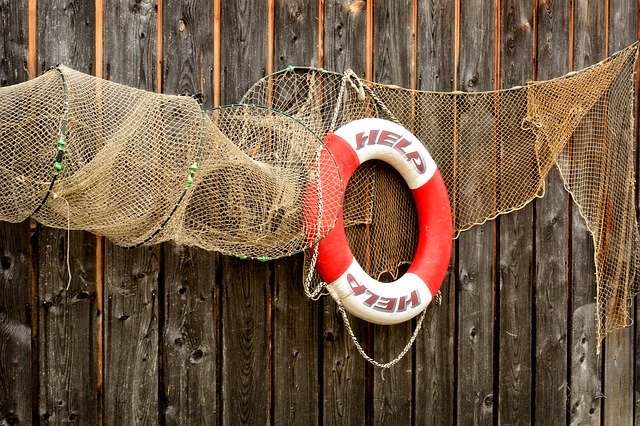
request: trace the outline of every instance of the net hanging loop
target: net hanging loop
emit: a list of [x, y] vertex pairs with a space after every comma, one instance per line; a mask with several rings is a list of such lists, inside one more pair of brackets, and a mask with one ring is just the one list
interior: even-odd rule
[[355, 72], [351, 69], [347, 69], [344, 73], [344, 81], [348, 82], [351, 86], [358, 94], [358, 98], [360, 101], [364, 101], [366, 97], [365, 92], [365, 86]]
[[344, 73], [344, 78], [357, 93], [358, 101], [364, 101], [367, 94], [372, 98], [377, 106], [386, 114], [389, 119], [397, 124], [402, 124], [373, 90], [372, 88], [363, 83], [363, 82], [352, 69], [347, 69]]

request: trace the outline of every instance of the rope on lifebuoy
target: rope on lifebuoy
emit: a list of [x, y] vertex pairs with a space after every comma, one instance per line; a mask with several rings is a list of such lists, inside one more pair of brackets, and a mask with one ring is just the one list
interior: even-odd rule
[[[445, 184], [435, 163], [423, 144], [405, 128], [391, 121], [375, 118], [365, 118], [348, 123], [325, 136], [326, 155], [333, 155], [340, 168], [341, 182], [329, 181], [328, 174], [320, 170], [320, 180], [323, 190], [323, 201], [326, 205], [342, 202], [347, 184], [357, 167], [366, 161], [376, 159], [387, 162], [400, 173], [412, 192], [418, 216], [419, 233], [416, 254], [408, 270], [402, 277], [391, 283], [382, 283], [369, 276], [354, 257], [348, 244], [341, 207], [336, 225], [318, 244], [316, 269], [332, 297], [354, 315], [373, 323], [382, 324], [395, 324], [413, 318], [426, 308], [440, 288], [450, 261], [453, 231], [450, 204]], [[308, 215], [308, 220], [313, 221], [315, 213], [312, 208]]]

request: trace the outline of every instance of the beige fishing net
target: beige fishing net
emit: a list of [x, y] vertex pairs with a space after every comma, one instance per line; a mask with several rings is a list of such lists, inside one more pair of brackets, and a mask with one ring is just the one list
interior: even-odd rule
[[[279, 112], [256, 106], [234, 106], [205, 112], [194, 97], [160, 95], [95, 78], [61, 66], [34, 80], [0, 90], [0, 177], [0, 220], [18, 222], [31, 216], [41, 223], [53, 227], [85, 230], [108, 237], [114, 243], [126, 246], [157, 243], [170, 240], [238, 256], [264, 259], [284, 256], [300, 251], [327, 233], [337, 218], [338, 205], [321, 206], [322, 188], [318, 188], [318, 169], [322, 168], [330, 181], [340, 181], [338, 169], [331, 156], [318, 156], [323, 142], [300, 122]], [[305, 206], [323, 218], [305, 217]], [[325, 189], [324, 195], [328, 196], [338, 185]]]
[[[317, 69], [290, 68], [261, 79], [246, 93], [240, 105], [205, 111], [194, 97], [160, 95], [101, 80], [61, 66], [23, 84], [0, 89], [0, 220], [18, 222], [31, 217], [48, 226], [91, 231], [124, 246], [174, 241], [237, 256], [265, 259], [289, 255], [313, 245], [334, 225], [339, 206], [323, 200], [334, 199], [340, 176], [332, 155], [322, 155], [322, 135], [352, 120], [372, 116], [398, 121], [424, 142], [441, 170], [450, 194], [456, 234], [501, 214], [519, 209], [544, 192], [544, 179], [555, 164], [594, 238], [597, 287], [597, 316], [599, 337], [629, 323], [628, 308], [632, 295], [638, 292], [638, 229], [636, 220], [634, 162], [635, 149], [634, 78], [637, 44], [590, 68], [551, 81], [530, 83], [523, 87], [484, 93], [441, 93], [416, 91], [364, 81], [351, 72], [339, 74]], [[416, 243], [417, 223], [411, 195], [397, 173], [384, 164], [374, 161], [362, 165], [349, 183], [343, 209], [351, 247], [364, 268], [373, 276], [397, 277], [400, 267], [411, 262]], [[329, 183], [322, 187], [318, 178], [321, 169]]]
[[[636, 44], [587, 69], [546, 82], [532, 82], [523, 87], [480, 93], [441, 93], [410, 90], [360, 80], [352, 73], [338, 74], [316, 69], [290, 68], [264, 78], [248, 91], [242, 102], [267, 105], [292, 115], [320, 134], [355, 119], [374, 116], [397, 121], [410, 130], [423, 142], [440, 168], [449, 191], [456, 234], [495, 217], [521, 208], [544, 192], [544, 182], [551, 168], [557, 166], [593, 237], [595, 252], [598, 332], [600, 339], [609, 331], [630, 324], [628, 309], [633, 295], [639, 291], [638, 260], [639, 250], [635, 203], [634, 158], [635, 154], [634, 83], [637, 48]], [[373, 163], [359, 169], [347, 188], [344, 213], [347, 232], [354, 255], [371, 275], [396, 277], [400, 266], [411, 262], [417, 239], [416, 217], [409, 191], [396, 173], [383, 163]]]

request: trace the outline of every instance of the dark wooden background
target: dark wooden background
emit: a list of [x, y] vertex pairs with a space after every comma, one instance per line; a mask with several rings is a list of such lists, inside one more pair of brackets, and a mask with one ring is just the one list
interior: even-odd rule
[[[242, 423], [259, 424], [522, 424], [640, 424], [640, 325], [612, 333], [596, 356], [594, 267], [592, 240], [555, 170], [549, 179], [547, 194], [522, 210], [466, 232], [457, 240], [440, 307], [429, 306], [426, 324], [411, 352], [390, 371], [373, 370], [355, 351], [332, 300], [310, 301], [303, 296], [301, 256], [264, 263], [245, 261], [174, 244], [134, 249], [120, 248], [87, 233], [56, 230], [29, 223], [0, 225], [0, 424], [74, 421], [83, 424], [181, 423], [186, 424]], [[321, 66], [338, 72], [350, 67], [370, 80], [423, 89], [476, 91], [510, 87], [534, 79], [547, 79], [594, 63], [638, 38], [638, 0], [464, 0], [397, 1], [299, 0], [0, 0], [0, 82], [5, 85], [21, 82], [59, 63], [122, 83], [164, 93], [204, 92], [208, 106], [234, 102], [262, 75], [290, 64]], [[356, 321], [354, 326], [369, 352], [384, 361], [396, 355], [411, 334], [411, 324], [383, 328]], [[70, 243], [73, 281], [66, 292], [66, 245]], [[631, 307], [637, 325], [640, 309]]]

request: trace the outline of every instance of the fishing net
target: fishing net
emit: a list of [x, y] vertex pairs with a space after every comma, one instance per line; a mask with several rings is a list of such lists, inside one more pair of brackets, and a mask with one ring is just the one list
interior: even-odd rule
[[[634, 136], [634, 75], [637, 52], [636, 44], [587, 69], [545, 82], [531, 82], [523, 87], [480, 93], [440, 93], [411, 90], [361, 80], [351, 72], [339, 74], [317, 69], [289, 68], [264, 78], [253, 86], [242, 99], [244, 103], [267, 105], [293, 116], [318, 134], [324, 134], [332, 128], [356, 119], [373, 116], [397, 121], [413, 133], [423, 142], [442, 171], [450, 196], [456, 234], [503, 214], [520, 209], [544, 192], [544, 181], [554, 164], [559, 169], [566, 188], [571, 194], [593, 237], [597, 287], [597, 322], [599, 339], [610, 331], [630, 324], [628, 309], [632, 296], [639, 291], [638, 260], [640, 250], [635, 212]], [[397, 276], [401, 267], [412, 260], [417, 238], [417, 221], [411, 195], [397, 173], [383, 163], [372, 162], [360, 168], [350, 181], [346, 193], [344, 216], [351, 248], [360, 264], [373, 276]]]
[[[91, 231], [126, 247], [170, 240], [241, 257], [266, 259], [285, 256], [309, 247], [323, 237], [335, 223], [340, 206], [338, 167], [320, 140], [326, 133], [350, 121], [366, 117], [381, 117], [401, 123], [423, 142], [439, 166], [449, 191], [456, 233], [522, 207], [544, 192], [544, 181], [553, 165], [559, 168], [566, 188], [572, 195], [594, 239], [597, 287], [597, 317], [599, 337], [629, 323], [628, 304], [638, 289], [638, 229], [635, 215], [634, 138], [634, 75], [637, 45], [633, 45], [593, 67], [552, 80], [500, 91], [477, 93], [442, 93], [417, 91], [363, 81], [350, 71], [340, 74], [317, 69], [289, 68], [258, 81], [242, 99], [242, 104], [206, 112], [194, 97], [160, 95], [102, 80], [60, 66], [29, 82], [0, 89], [0, 221], [19, 222], [31, 216], [47, 226]], [[412, 259], [417, 240], [417, 222], [412, 197], [399, 175], [383, 163], [371, 161], [360, 167], [350, 181], [344, 201], [344, 216], [352, 251], [366, 271], [376, 277], [395, 278]]]
[[[340, 180], [338, 168], [330, 155], [319, 156], [323, 141], [300, 121], [272, 109], [238, 105], [206, 112], [194, 97], [161, 95], [106, 81], [60, 66], [29, 82], [0, 89], [0, 176], [0, 221], [19, 222], [31, 216], [41, 223], [53, 227], [84, 230], [105, 236], [115, 243], [124, 246], [159, 243], [168, 240], [242, 257], [275, 258], [298, 252], [327, 233], [337, 218], [339, 204], [322, 204], [322, 194], [330, 198], [337, 185], [321, 190], [317, 171], [322, 168], [327, 183]], [[320, 220], [305, 214], [305, 209], [315, 211]]]

